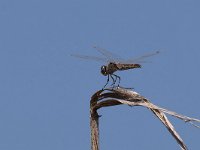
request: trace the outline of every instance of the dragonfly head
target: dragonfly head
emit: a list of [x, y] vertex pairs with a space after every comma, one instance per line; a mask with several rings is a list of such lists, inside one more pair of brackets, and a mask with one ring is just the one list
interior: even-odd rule
[[108, 75], [107, 72], [107, 66], [103, 65], [101, 68], [101, 72], [104, 76]]

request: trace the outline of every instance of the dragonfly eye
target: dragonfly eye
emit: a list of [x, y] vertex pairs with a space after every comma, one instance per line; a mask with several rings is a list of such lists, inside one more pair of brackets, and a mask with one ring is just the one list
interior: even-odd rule
[[101, 73], [106, 76], [107, 74], [106, 70], [106, 66], [102, 66], [101, 69]]

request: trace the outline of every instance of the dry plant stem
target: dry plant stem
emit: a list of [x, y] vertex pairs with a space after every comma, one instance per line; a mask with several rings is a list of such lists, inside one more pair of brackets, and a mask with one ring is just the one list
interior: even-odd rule
[[182, 115], [178, 114], [175, 112], [167, 110], [168, 109], [161, 108], [153, 104], [148, 100], [142, 96], [135, 92], [127, 89], [122, 88], [118, 88], [102, 90], [96, 92], [92, 97], [90, 103], [90, 116], [91, 136], [92, 150], [99, 150], [99, 126], [98, 121], [99, 116], [97, 112], [98, 109], [102, 107], [106, 107], [118, 105], [122, 104], [126, 104], [130, 106], [142, 106], [147, 108], [151, 110], [160, 120], [165, 126], [180, 146], [182, 150], [187, 150], [187, 148], [183, 141], [179, 135], [175, 130], [173, 126], [168, 119], [165, 114], [166, 113], [173, 116], [185, 121], [185, 122], [189, 122], [193, 125], [197, 127], [200, 127], [196, 125], [192, 122], [200, 122], [200, 120]]
[[97, 92], [91, 97], [90, 106], [90, 120], [91, 136], [91, 149], [94, 150], [99, 150], [99, 116], [96, 109], [95, 111], [93, 108], [97, 103], [98, 99], [98, 98], [100, 94], [103, 90], [101, 90]]
[[94, 150], [99, 150], [99, 126], [98, 128], [99, 122], [98, 123], [99, 119], [99, 118], [98, 114], [94, 115], [91, 115], [90, 121], [91, 133], [91, 149]]

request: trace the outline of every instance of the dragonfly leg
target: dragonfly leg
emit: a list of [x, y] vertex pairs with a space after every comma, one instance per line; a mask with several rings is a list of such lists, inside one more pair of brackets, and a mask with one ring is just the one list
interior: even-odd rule
[[116, 79], [114, 83], [115, 84], [118, 78], [118, 88], [121, 80], [120, 76], [118, 76], [114, 74], [111, 75], [113, 75], [117, 78]]
[[109, 82], [109, 74], [107, 80], [107, 81], [103, 88], [104, 90], [105, 88]]
[[111, 75], [110, 75], [113, 81], [114, 82], [110, 85], [113, 86], [116, 82], [116, 78], [114, 79], [115, 78]]

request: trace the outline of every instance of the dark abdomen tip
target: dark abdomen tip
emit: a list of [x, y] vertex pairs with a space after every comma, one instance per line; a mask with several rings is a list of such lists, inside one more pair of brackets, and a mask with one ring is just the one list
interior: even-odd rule
[[139, 68], [143, 67], [139, 64], [135, 64], [135, 66], [134, 64], [135, 68]]

